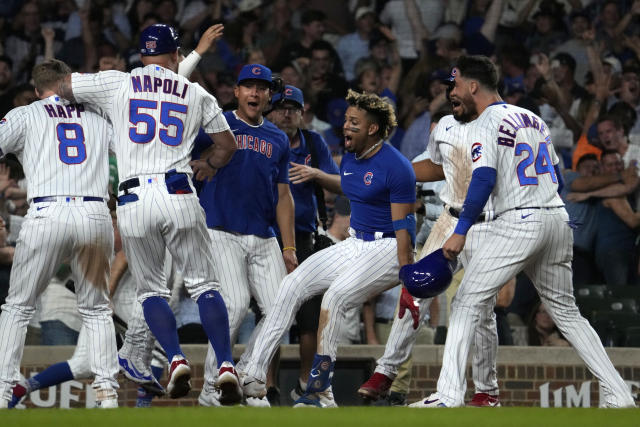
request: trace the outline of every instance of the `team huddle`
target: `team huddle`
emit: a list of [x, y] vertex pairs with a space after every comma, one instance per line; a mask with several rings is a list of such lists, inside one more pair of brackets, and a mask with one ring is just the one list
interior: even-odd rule
[[[276, 350], [301, 306], [319, 295], [316, 351], [301, 379], [295, 406], [336, 407], [331, 385], [344, 312], [397, 285], [404, 288], [385, 351], [372, 377], [357, 392], [364, 397], [375, 400], [387, 394], [401, 364], [410, 357], [420, 318], [425, 315], [434, 292], [430, 282], [416, 279], [430, 275], [434, 258], [466, 270], [453, 302], [441, 373], [435, 393], [411, 407], [464, 407], [466, 359], [474, 344], [473, 375], [478, 406], [500, 406], [496, 369], [497, 337], [493, 308], [499, 288], [522, 270], [530, 277], [558, 327], [599, 380], [606, 407], [635, 407], [632, 395], [607, 356], [597, 336], [576, 307], [571, 284], [572, 234], [568, 217], [558, 193], [562, 180], [555, 151], [544, 121], [531, 112], [502, 102], [497, 93], [497, 71], [488, 57], [460, 56], [447, 83], [453, 114], [442, 118], [430, 137], [427, 160], [412, 164], [385, 140], [397, 123], [392, 105], [375, 95], [349, 92], [343, 129], [345, 154], [339, 167], [332, 162], [325, 143], [295, 127], [287, 133], [262, 116], [273, 94], [273, 104], [296, 109], [305, 104], [300, 90], [289, 85], [274, 94], [270, 68], [257, 64], [243, 66], [234, 89], [239, 109], [223, 113], [214, 97], [190, 79], [180, 65], [177, 36], [172, 28], [158, 23], [142, 31], [140, 45], [143, 66], [126, 73], [111, 70], [94, 74], [71, 73], [65, 64], [54, 59], [35, 66], [33, 76], [39, 101], [13, 110], [0, 122], [0, 151], [17, 155], [25, 170], [30, 207], [18, 239], [8, 296], [0, 317], [0, 408], [13, 408], [35, 390], [75, 378], [93, 378], [97, 408], [118, 407], [118, 370], [150, 393], [179, 399], [191, 391], [191, 367], [179, 344], [165, 265], [169, 258], [183, 278], [186, 291], [197, 305], [201, 324], [209, 342], [200, 404], [205, 406], [234, 405], [267, 406], [270, 365], [277, 364]], [[70, 262], [83, 326], [74, 356], [25, 381], [19, 373], [27, 328], [39, 296], [65, 258]], [[299, 209], [296, 185], [312, 182], [345, 195], [352, 205], [348, 239], [303, 257], [299, 230], [315, 230], [316, 213]], [[136, 289], [124, 344], [118, 353], [108, 289], [110, 266], [114, 251], [114, 230], [108, 205], [108, 151], [114, 152], [118, 162], [117, 228]], [[422, 261], [414, 262], [416, 182], [444, 180], [441, 196], [446, 205], [420, 254]], [[237, 365], [231, 349], [252, 296], [263, 315]], [[150, 365], [155, 341], [163, 349], [169, 368], [166, 390]], [[297, 164], [290, 159], [315, 155], [321, 158], [319, 167]], [[314, 207], [318, 201], [311, 185], [306, 192]], [[298, 227], [303, 216], [310, 227]]]

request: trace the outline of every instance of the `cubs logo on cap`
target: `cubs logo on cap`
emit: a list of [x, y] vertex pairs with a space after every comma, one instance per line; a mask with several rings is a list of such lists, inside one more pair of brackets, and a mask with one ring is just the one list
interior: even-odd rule
[[153, 56], [174, 52], [179, 48], [177, 31], [170, 26], [163, 24], [154, 24], [144, 29], [141, 34], [139, 46], [141, 55], [146, 56]]
[[304, 106], [304, 101], [303, 94], [301, 90], [295, 87], [290, 85], [286, 85], [283, 91], [277, 93], [273, 95], [272, 100], [272, 105], [274, 105], [280, 101], [290, 101], [296, 104], [301, 108], [305, 107]]
[[263, 65], [259, 64], [248, 64], [243, 67], [240, 72], [238, 76], [237, 83], [238, 84], [245, 80], [261, 80], [266, 81], [270, 83], [272, 82], [272, 74], [271, 70], [267, 67]]

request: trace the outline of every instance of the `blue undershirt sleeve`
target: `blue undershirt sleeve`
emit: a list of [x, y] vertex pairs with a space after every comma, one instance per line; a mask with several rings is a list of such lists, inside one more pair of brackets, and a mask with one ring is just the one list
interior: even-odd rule
[[564, 187], [564, 178], [562, 174], [560, 169], [559, 164], [557, 164], [553, 166], [557, 177], [558, 185], [558, 189], [557, 191], [560, 195]]
[[459, 219], [456, 227], [453, 233], [465, 235], [478, 218], [487, 202], [492, 191], [495, 185], [497, 172], [496, 169], [489, 167], [479, 167], [473, 171], [471, 180]]

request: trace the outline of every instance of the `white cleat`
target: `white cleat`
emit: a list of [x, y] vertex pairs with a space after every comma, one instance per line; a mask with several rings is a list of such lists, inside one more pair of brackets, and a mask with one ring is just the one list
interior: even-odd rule
[[222, 406], [220, 402], [220, 391], [218, 390], [212, 385], [205, 381], [203, 388], [198, 398], [198, 402], [200, 406], [209, 407], [218, 407]]
[[2, 398], [0, 398], [0, 409], [8, 409], [8, 407], [9, 401], [6, 400]]
[[433, 393], [428, 397], [407, 406], [413, 408], [436, 408], [447, 407], [447, 405], [442, 402], [437, 394], [438, 393]]
[[266, 384], [254, 377], [249, 375], [244, 375], [242, 382], [242, 389], [245, 396], [250, 397], [255, 397], [261, 399], [266, 396]]
[[188, 394], [191, 388], [190, 380], [191, 376], [191, 369], [187, 361], [184, 357], [178, 355], [173, 357], [170, 367], [169, 378], [167, 389], [169, 396], [173, 399], [182, 397]]
[[251, 407], [270, 408], [271, 406], [266, 396], [260, 398], [248, 396], [246, 399], [246, 406]]
[[223, 362], [218, 371], [218, 377], [215, 384], [215, 387], [220, 390], [219, 403], [224, 406], [229, 406], [241, 403], [243, 395], [243, 391], [241, 387], [239, 378], [234, 366], [231, 362]]
[[105, 388], [96, 390], [96, 408], [105, 409], [111, 409], [118, 408], [118, 398], [117, 393], [114, 389], [110, 388]]
[[305, 394], [295, 401], [293, 408], [311, 407], [320, 408], [337, 408], [338, 406], [334, 398], [332, 391], [332, 386], [321, 392]]

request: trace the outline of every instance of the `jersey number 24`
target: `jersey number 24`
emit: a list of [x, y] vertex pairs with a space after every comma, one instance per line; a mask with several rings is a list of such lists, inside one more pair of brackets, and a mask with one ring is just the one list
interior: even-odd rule
[[[129, 129], [129, 137], [134, 143], [144, 144], [148, 143], [155, 139], [156, 135], [156, 121], [154, 117], [148, 114], [139, 111], [142, 109], [153, 110], [157, 110], [158, 106], [156, 101], [136, 99], [131, 99], [129, 107], [129, 120], [132, 125]], [[160, 109], [160, 123], [165, 127], [160, 129], [158, 135], [161, 142], [170, 146], [177, 146], [181, 144], [183, 139], [184, 125], [182, 119], [172, 114], [187, 115], [187, 105], [168, 102], [161, 102]], [[146, 130], [142, 133], [138, 132], [140, 123], [144, 123]]]
[[[517, 167], [517, 175], [521, 186], [538, 184], [538, 176], [549, 173], [554, 184], [557, 183], [557, 178], [548, 149], [547, 143], [543, 141], [538, 144], [538, 152], [534, 156], [534, 149], [528, 143], [517, 143], [515, 150], [515, 155], [518, 156], [524, 155], [525, 156], [520, 162]], [[533, 163], [534, 165], [535, 175], [528, 170]]]

